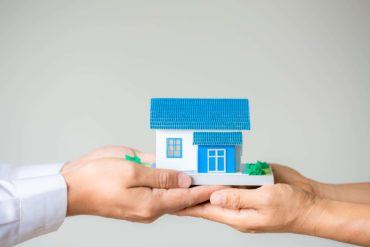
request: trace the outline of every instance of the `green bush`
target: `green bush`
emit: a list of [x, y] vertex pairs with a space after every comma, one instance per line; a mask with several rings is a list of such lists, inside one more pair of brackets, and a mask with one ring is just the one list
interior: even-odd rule
[[246, 163], [246, 166], [245, 173], [251, 175], [266, 175], [266, 169], [270, 168], [269, 167], [269, 165], [265, 162], [257, 161], [257, 163]]

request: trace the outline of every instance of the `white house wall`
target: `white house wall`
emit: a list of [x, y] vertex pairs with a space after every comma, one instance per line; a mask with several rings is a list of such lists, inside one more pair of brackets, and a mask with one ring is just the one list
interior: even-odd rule
[[[193, 131], [189, 130], [156, 130], [156, 168], [174, 169], [184, 171], [197, 171], [198, 155], [198, 146], [193, 144]], [[182, 158], [167, 158], [167, 142], [167, 138], [182, 138]]]

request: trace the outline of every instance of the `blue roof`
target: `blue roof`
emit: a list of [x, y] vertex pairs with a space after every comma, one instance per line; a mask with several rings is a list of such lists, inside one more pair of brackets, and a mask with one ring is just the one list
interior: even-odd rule
[[249, 108], [248, 99], [206, 99], [184, 98], [154, 98], [151, 100], [150, 123], [150, 127], [153, 129], [182, 129], [205, 130], [249, 130], [250, 128]]
[[196, 145], [241, 145], [242, 143], [242, 133], [240, 132], [194, 132], [193, 144]]

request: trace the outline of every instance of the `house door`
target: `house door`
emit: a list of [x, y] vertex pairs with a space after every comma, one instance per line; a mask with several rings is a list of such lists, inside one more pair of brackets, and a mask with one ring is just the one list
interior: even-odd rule
[[208, 160], [208, 172], [226, 172], [226, 149], [208, 149], [208, 156], [207, 154]]

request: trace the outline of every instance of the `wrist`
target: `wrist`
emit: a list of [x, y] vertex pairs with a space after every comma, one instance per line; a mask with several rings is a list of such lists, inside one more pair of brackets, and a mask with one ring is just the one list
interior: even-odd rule
[[61, 174], [70, 172], [72, 170], [76, 168], [77, 166], [78, 168], [78, 164], [75, 164], [78, 162], [74, 161], [69, 161], [65, 163], [64, 164], [60, 170], [60, 172]]
[[309, 179], [308, 182], [311, 188], [311, 192], [317, 196], [323, 198], [324, 198], [323, 193], [324, 195], [325, 186], [324, 184], [311, 179]]
[[316, 236], [316, 230], [320, 220], [327, 208], [327, 200], [316, 195], [311, 193], [307, 193], [309, 198], [306, 203], [302, 203], [302, 210], [298, 212], [296, 222], [291, 232], [293, 233], [311, 235]]
[[329, 199], [336, 200], [336, 192], [335, 187], [329, 184], [322, 183], [314, 181], [315, 182], [314, 191], [315, 194], [320, 197], [323, 198]]
[[317, 221], [325, 210], [326, 208], [326, 199], [319, 196], [314, 193], [307, 192], [306, 198], [300, 205], [300, 210], [297, 211], [296, 219], [293, 226], [292, 230], [290, 232], [299, 234], [314, 235], [316, 231]]
[[[75, 200], [76, 197], [74, 191], [74, 187], [73, 182], [74, 172], [67, 169], [63, 169], [67, 166], [64, 166], [62, 169], [61, 174], [63, 177], [66, 183], [67, 189], [67, 216], [71, 216], [76, 215], [78, 214], [75, 209], [75, 206], [73, 205], [76, 205]], [[69, 163], [65, 164], [68, 165], [68, 164]]]

